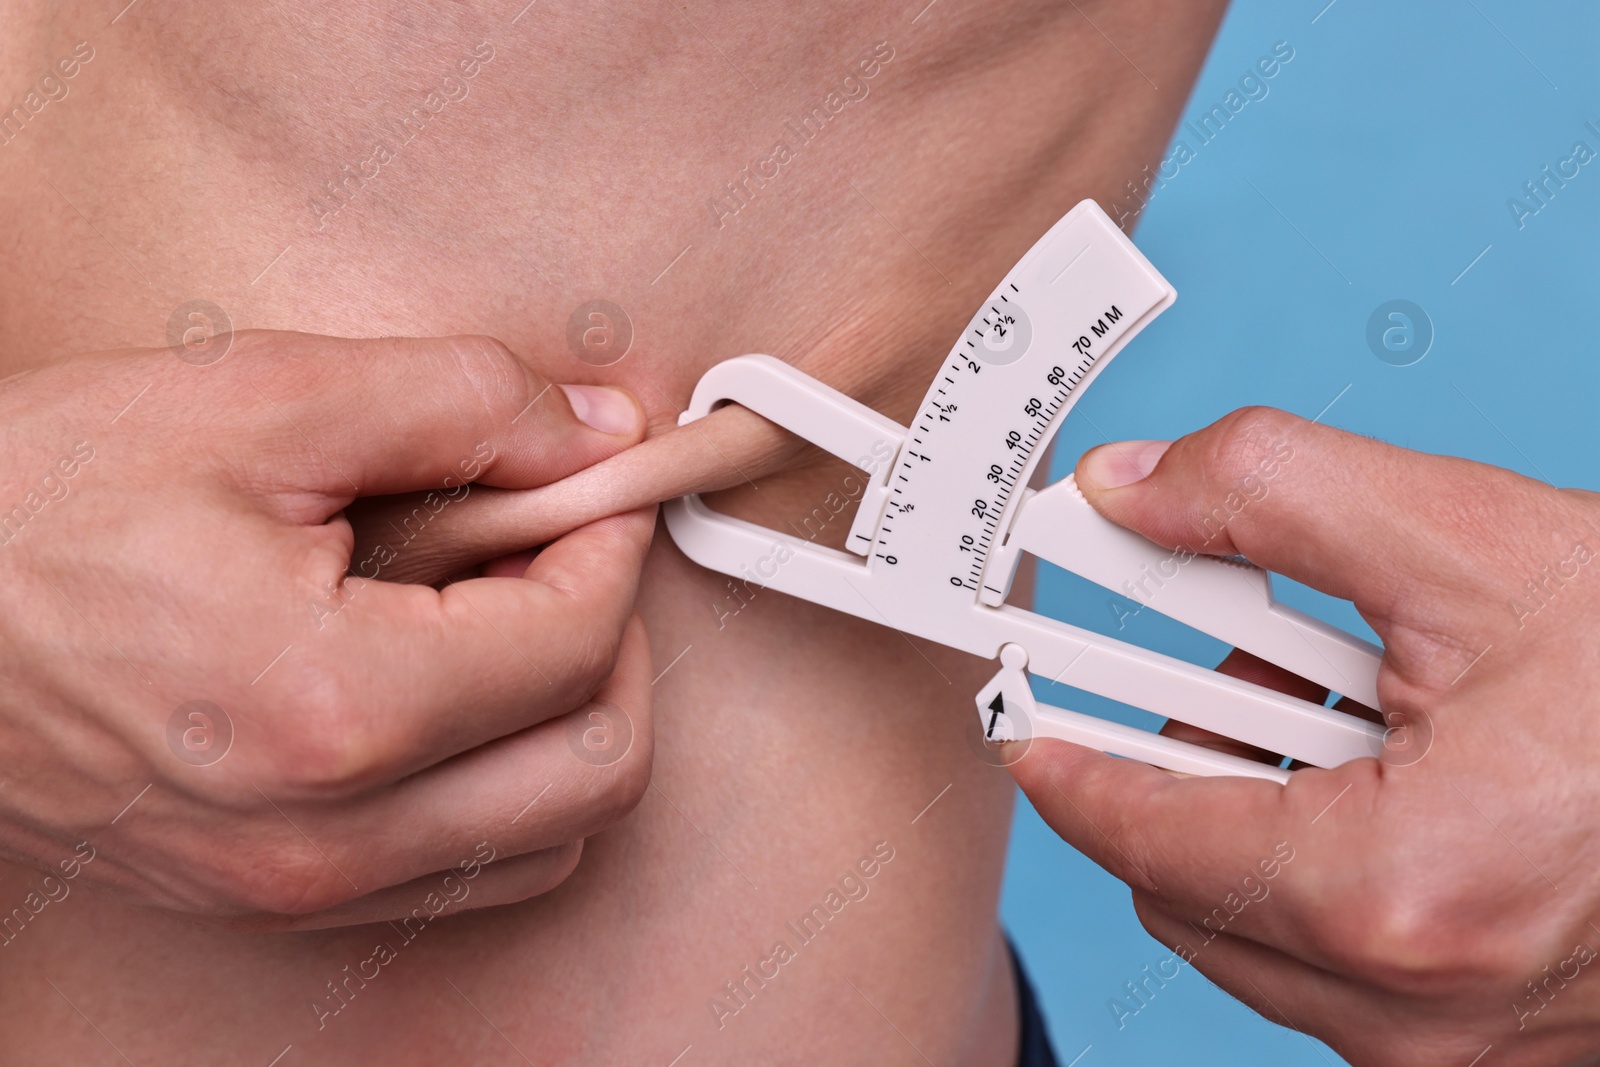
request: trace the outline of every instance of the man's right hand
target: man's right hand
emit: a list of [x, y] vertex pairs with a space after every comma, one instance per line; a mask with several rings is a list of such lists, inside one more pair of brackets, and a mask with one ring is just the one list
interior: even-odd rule
[[[310, 928], [404, 917], [431, 898], [453, 910], [519, 900], [554, 887], [575, 867], [583, 839], [630, 811], [647, 785], [652, 751], [649, 649], [631, 606], [654, 524], [652, 508], [594, 522], [553, 541], [517, 576], [474, 577], [438, 589], [385, 580], [411, 537], [474, 490], [471, 483], [517, 489], [549, 484], [638, 442], [644, 415], [626, 394], [596, 387], [552, 387], [496, 341], [481, 338], [350, 340], [252, 331], [237, 334], [221, 362], [195, 367], [160, 349], [83, 356], [0, 382], [0, 422], [7, 443], [0, 481], [0, 854], [61, 880], [79, 878], [137, 901], [236, 926]], [[355, 498], [431, 490], [383, 547], [352, 560], [352, 531], [342, 512]]]

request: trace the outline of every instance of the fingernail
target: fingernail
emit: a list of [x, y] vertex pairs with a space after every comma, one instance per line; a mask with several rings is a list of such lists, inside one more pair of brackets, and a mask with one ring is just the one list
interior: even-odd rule
[[576, 417], [591, 428], [610, 434], [630, 434], [637, 431], [642, 417], [637, 405], [627, 394], [615, 389], [599, 386], [562, 384], [562, 388]]
[[1123, 487], [1145, 479], [1151, 472], [1172, 443], [1171, 441], [1128, 441], [1101, 446], [1089, 453], [1085, 460], [1082, 482], [1087, 481], [1090, 489], [1113, 489]]

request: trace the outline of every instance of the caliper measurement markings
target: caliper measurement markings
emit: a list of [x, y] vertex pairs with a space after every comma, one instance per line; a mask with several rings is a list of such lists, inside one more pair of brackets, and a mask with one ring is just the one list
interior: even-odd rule
[[[998, 486], [992, 508], [984, 500], [975, 501], [974, 512], [981, 516], [981, 532], [975, 541], [962, 538], [967, 551], [971, 551], [972, 561], [966, 581], [952, 580], [952, 584], [973, 590], [977, 589], [1003, 513], [1016, 485], [1034, 450], [1067, 399], [1099, 358], [1098, 352], [1085, 356], [1070, 375], [1050, 379], [1059, 383], [1048, 405], [1034, 407], [1034, 423], [1026, 437], [1018, 435], [1007, 439], [1012, 443], [1013, 457], [1008, 468], [1001, 468], [997, 475], [991, 467], [991, 478]], [[1004, 592], [992, 586], [983, 585], [989, 592], [998, 593]]]
[[[1039, 444], [1048, 438], [1052, 424], [1104, 353], [1088, 349], [1109, 332], [1107, 321], [1114, 324], [1123, 317], [1115, 304], [1071, 345], [1080, 359], [1073, 365], [1054, 364], [1043, 375], [1052, 390], [1046, 398], [1028, 397], [1020, 408], [1031, 421], [1021, 429], [1006, 432], [1004, 444], [1010, 455], [1006, 461], [990, 463], [983, 475], [993, 486], [992, 497], [976, 497], [969, 511], [978, 521], [978, 528], [960, 536], [959, 551], [971, 555], [966, 578], [951, 576], [949, 584], [973, 591], [979, 590], [988, 556], [997, 541], [1002, 517]], [[943, 476], [942, 488], [949, 489], [947, 473], [928, 451], [927, 438], [934, 438], [940, 423], [959, 423], [957, 399], [964, 389], [980, 389], [979, 373], [986, 368], [977, 353], [979, 341], [1012, 317], [1000, 305], [1013, 303], [1007, 292], [997, 292], [971, 331], [972, 337], [964, 337], [966, 351], [957, 348], [930, 397], [914, 420], [912, 440], [902, 455], [896, 481], [910, 485], [913, 471], [924, 465]], [[891, 499], [879, 526], [875, 545], [885, 550], [874, 554], [892, 566], [898, 562], [891, 549], [896, 519], [913, 509], [915, 505]], [[1006, 283], [1009, 292], [1022, 293], [1016, 283]], [[904, 495], [900, 485], [892, 485], [895, 498]], [[1002, 590], [982, 584], [989, 593], [1001, 594]], [[949, 457], [949, 451], [941, 452], [935, 443], [933, 452]], [[972, 457], [964, 455], [961, 462], [970, 462]]]

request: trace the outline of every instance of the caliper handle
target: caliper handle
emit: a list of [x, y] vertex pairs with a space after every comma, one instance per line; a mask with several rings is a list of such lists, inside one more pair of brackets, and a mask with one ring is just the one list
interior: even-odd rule
[[1022, 501], [1005, 545], [1008, 555], [1023, 550], [1088, 579], [1135, 602], [1213, 636], [1371, 708], [1378, 708], [1377, 677], [1382, 648], [1274, 600], [1268, 571], [1240, 561], [1168, 549], [1109, 521], [1091, 507], [1071, 475]]
[[993, 743], [1049, 738], [1063, 740], [1186, 775], [1255, 777], [1286, 785], [1290, 774], [1288, 770], [1059, 707], [1039, 703], [1034, 699], [1025, 670], [1029, 656], [1021, 646], [1010, 642], [1000, 650], [1001, 670], [976, 694], [975, 701], [984, 738]]

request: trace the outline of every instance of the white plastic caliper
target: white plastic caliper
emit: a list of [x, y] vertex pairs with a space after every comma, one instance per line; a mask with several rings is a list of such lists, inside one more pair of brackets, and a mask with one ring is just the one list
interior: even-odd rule
[[845, 553], [712, 511], [693, 495], [668, 503], [665, 520], [678, 547], [702, 566], [999, 662], [1000, 671], [975, 699], [986, 739], [1055, 737], [1184, 773], [1246, 775], [1286, 782], [1288, 771], [1035, 701], [1027, 676], [1029, 672], [1325, 768], [1382, 751], [1384, 729], [1376, 724], [1006, 604], [1020, 554], [1028, 552], [1117, 592], [1154, 571], [1164, 580], [1149, 607], [1373, 708], [1381, 648], [1273, 601], [1268, 572], [1231, 560], [1195, 556], [1175, 568], [1173, 553], [1104, 519], [1089, 506], [1070, 476], [1039, 492], [1025, 487], [1059, 422], [1113, 355], [1175, 299], [1175, 291], [1093, 201], [1085, 200], [1054, 225], [1007, 275], [955, 344], [908, 429], [769, 355], [742, 356], [714, 366], [702, 378], [680, 423], [693, 422], [724, 402], [737, 402], [868, 473]]

